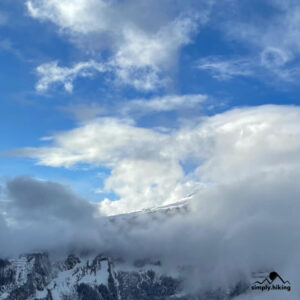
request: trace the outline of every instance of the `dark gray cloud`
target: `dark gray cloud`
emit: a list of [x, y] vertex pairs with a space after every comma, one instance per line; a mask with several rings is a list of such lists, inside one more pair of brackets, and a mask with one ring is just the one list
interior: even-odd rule
[[21, 218], [30, 219], [35, 218], [39, 219], [50, 218], [72, 221], [81, 222], [87, 219], [94, 219], [95, 211], [92, 204], [76, 195], [69, 188], [58, 183], [47, 181], [39, 181], [26, 176], [14, 178], [8, 181], [6, 187], [9, 200], [8, 207]]
[[68, 251], [72, 248], [89, 248], [89, 244], [95, 244], [93, 240], [99, 242], [99, 231], [96, 226], [101, 227], [101, 218], [96, 206], [84, 199], [74, 194], [69, 187], [54, 182], [37, 180], [26, 176], [13, 178], [7, 181], [0, 199], [0, 207], [1, 211], [0, 218], [0, 239], [5, 241], [0, 248], [0, 255], [17, 255], [21, 253], [35, 251], [52, 251], [58, 249], [64, 251]]

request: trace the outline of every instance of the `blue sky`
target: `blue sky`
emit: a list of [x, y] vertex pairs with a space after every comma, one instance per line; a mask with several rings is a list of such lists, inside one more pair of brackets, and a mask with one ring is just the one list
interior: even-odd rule
[[[78, 193], [93, 202], [106, 201], [105, 212], [114, 211], [132, 210], [179, 200], [202, 184], [217, 180], [196, 171], [212, 152], [191, 136], [188, 144], [180, 143], [184, 131], [194, 135], [193, 130], [218, 114], [221, 116], [240, 106], [248, 112], [262, 105], [298, 105], [300, 62], [300, 7], [297, 1], [203, 1], [130, 1], [78, 0], [74, 1], [42, 0], [2, 0], [0, 4], [0, 60], [1, 64], [0, 83], [0, 132], [1, 140], [0, 175], [3, 181], [16, 176], [28, 175], [38, 179], [55, 181], [69, 185]], [[124, 202], [119, 210], [111, 203], [119, 199]], [[264, 120], [265, 107], [256, 113]], [[160, 147], [165, 143], [173, 147]], [[189, 147], [195, 147], [192, 154]]]

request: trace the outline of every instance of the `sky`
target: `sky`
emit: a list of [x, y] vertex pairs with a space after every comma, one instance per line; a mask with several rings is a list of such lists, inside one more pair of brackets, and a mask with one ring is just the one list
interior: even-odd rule
[[298, 40], [300, 29], [298, 24], [299, 8], [296, 1], [194, 1], [134, 1], [55, 1], [17, 1], [2, 0], [0, 6], [0, 58], [2, 70], [0, 84], [1, 93], [0, 112], [1, 143], [0, 174], [2, 183], [13, 177], [26, 175], [42, 180], [52, 180], [71, 186], [76, 192], [93, 202], [98, 202], [104, 214], [112, 214], [171, 203], [193, 193], [199, 184], [205, 183], [194, 171], [203, 161], [177, 149], [193, 146], [195, 152], [205, 154], [196, 137], [184, 146], [176, 137], [189, 128], [194, 128], [219, 114], [225, 114], [232, 109], [241, 108], [249, 112], [255, 107], [263, 105], [297, 105], [300, 85], [298, 81], [300, 44]]
[[[75, 239], [97, 246], [106, 244], [97, 240], [99, 223], [95, 216], [120, 214], [177, 202], [190, 195], [195, 195], [194, 214], [189, 221], [179, 220], [160, 229], [161, 234], [157, 236], [157, 228], [133, 233], [129, 240], [109, 240], [108, 246], [126, 249], [136, 246], [132, 253], [147, 254], [146, 245], [156, 244], [157, 253], [166, 258], [171, 246], [178, 245], [178, 232], [198, 233], [197, 237], [186, 235], [184, 244], [171, 258], [184, 260], [182, 253], [188, 252], [190, 258], [207, 265], [213, 277], [221, 270], [231, 270], [234, 277], [239, 271], [224, 263], [236, 257], [248, 272], [263, 265], [272, 266], [295, 276], [299, 250], [299, 221], [300, 137], [299, 77], [300, 73], [300, 2], [295, 0], [222, 0], [160, 0], [1, 0], [0, 8], [0, 232], [9, 242], [0, 252], [6, 254], [14, 249], [18, 252], [35, 249], [48, 249], [58, 244], [74, 243]], [[170, 248], [161, 248], [161, 241], [169, 240]], [[36, 228], [44, 228], [42, 236]], [[112, 236], [102, 232], [102, 238]]]

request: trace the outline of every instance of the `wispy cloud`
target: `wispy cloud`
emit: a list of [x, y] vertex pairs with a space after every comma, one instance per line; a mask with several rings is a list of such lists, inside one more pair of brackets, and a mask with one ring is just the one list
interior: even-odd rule
[[119, 111], [123, 114], [127, 115], [132, 113], [145, 114], [153, 112], [163, 112], [179, 110], [192, 109], [206, 101], [208, 97], [206, 95], [196, 94], [195, 95], [191, 94], [192, 95], [170, 95], [148, 99], [137, 99], [129, 101], [119, 108]]
[[196, 68], [210, 73], [213, 78], [223, 81], [230, 80], [240, 77], [251, 77], [269, 84], [277, 84], [280, 82], [298, 84], [297, 79], [300, 73], [300, 65], [294, 64], [292, 65], [288, 64], [289, 59], [284, 52], [276, 48], [267, 48], [257, 56], [250, 56], [242, 58], [231, 58], [216, 56], [205, 57], [196, 62]]
[[36, 87], [37, 91], [46, 91], [50, 85], [59, 83], [63, 85], [67, 92], [72, 92], [73, 88], [73, 82], [76, 78], [81, 77], [91, 77], [96, 72], [105, 72], [106, 68], [101, 64], [94, 61], [84, 62], [75, 64], [72, 68], [62, 67], [58, 66], [58, 61], [48, 63], [44, 64], [37, 67], [36, 71], [39, 77]]
[[226, 60], [226, 59], [219, 57], [207, 57], [201, 59], [197, 62], [196, 67], [202, 70], [206, 70], [210, 72], [214, 78], [221, 80], [226, 80], [231, 79], [234, 77], [241, 76], [246, 77], [255, 75], [253, 62], [244, 58], [239, 58]]
[[230, 2], [232, 9], [236, 14], [223, 19], [219, 25], [221, 30], [229, 42], [233, 40], [244, 45], [248, 51], [243, 58], [240, 56], [237, 60], [225, 59], [222, 61], [209, 60], [208, 62], [203, 61], [200, 68], [211, 70], [215, 77], [222, 78], [223, 74], [225, 80], [228, 73], [228, 78], [232, 78], [230, 74], [234, 76], [254, 76], [259, 78], [259, 74], [264, 72], [268, 78], [274, 77], [276, 83], [280, 80], [292, 82], [297, 84], [300, 71], [299, 59], [300, 57], [300, 28], [299, 24], [300, 14], [300, 8], [299, 3], [293, 0], [281, 1], [273, 0], [269, 0], [264, 2], [268, 10], [268, 17], [261, 11], [250, 12], [247, 17], [243, 15], [243, 3], [236, 1]]

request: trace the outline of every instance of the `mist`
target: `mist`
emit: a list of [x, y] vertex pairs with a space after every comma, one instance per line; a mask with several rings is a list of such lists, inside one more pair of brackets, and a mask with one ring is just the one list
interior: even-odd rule
[[[298, 214], [300, 207], [299, 200], [300, 192], [298, 171], [279, 174], [258, 174], [245, 180], [222, 184], [213, 184], [200, 191], [191, 201], [192, 210], [186, 215], [175, 216], [163, 222], [155, 222], [146, 216], [140, 219], [140, 226], [132, 227], [122, 231], [118, 226], [108, 222], [104, 216], [100, 216], [96, 206], [74, 195], [68, 188], [54, 182], [43, 182], [27, 177], [14, 178], [8, 181], [2, 192], [2, 198], [6, 199], [4, 217], [2, 213], [0, 230], [1, 240], [1, 256], [6, 257], [34, 251], [44, 251], [65, 254], [69, 252], [92, 251], [96, 253], [109, 253], [113, 256], [123, 258], [128, 261], [150, 257], [160, 260], [166, 272], [176, 272], [178, 266], [192, 267], [183, 275], [187, 280], [189, 290], [232, 286], [242, 279], [250, 279], [250, 273], [259, 270], [277, 270], [282, 274], [288, 274], [294, 292], [300, 293], [294, 266], [299, 264], [299, 251], [300, 239], [299, 234], [300, 222]], [[42, 200], [38, 206], [34, 204], [37, 200], [36, 195]], [[48, 191], [52, 197], [44, 196]], [[33, 200], [29, 202], [28, 193]]]

